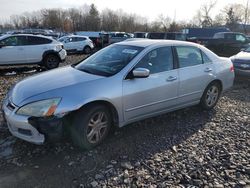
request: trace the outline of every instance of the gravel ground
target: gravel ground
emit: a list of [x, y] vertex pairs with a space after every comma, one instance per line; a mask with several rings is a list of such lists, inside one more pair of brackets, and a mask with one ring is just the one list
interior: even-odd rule
[[[250, 82], [246, 79], [236, 79], [234, 87], [223, 95], [215, 109], [211, 111], [203, 111], [198, 107], [192, 107], [152, 118], [118, 129], [100, 146], [90, 151], [80, 151], [71, 144], [70, 140], [64, 140], [58, 143], [37, 146], [12, 137], [8, 131], [2, 119], [2, 114], [0, 114], [0, 187], [127, 187], [214, 187], [218, 188], [233, 187], [245, 188], [250, 187]], [[17, 69], [9, 68], [0, 70], [0, 102], [11, 85], [27, 76], [41, 72], [34, 67], [21, 67]], [[82, 59], [82, 55], [68, 56], [64, 65], [74, 63]]]

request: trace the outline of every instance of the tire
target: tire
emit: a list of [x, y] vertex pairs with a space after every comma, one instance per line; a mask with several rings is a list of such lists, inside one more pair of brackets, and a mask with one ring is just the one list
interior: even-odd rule
[[44, 65], [47, 69], [53, 69], [58, 67], [60, 62], [60, 60], [57, 56], [53, 54], [48, 54], [50, 55], [46, 55], [43, 61]]
[[201, 99], [200, 104], [203, 109], [208, 110], [213, 109], [214, 107], [217, 103], [220, 97], [221, 91], [222, 90], [221, 85], [217, 82], [213, 82], [209, 84], [205, 90], [203, 94]]
[[91, 48], [89, 46], [85, 46], [83, 50], [84, 54], [90, 54], [91, 52]]
[[71, 128], [71, 137], [73, 141], [73, 143], [81, 149], [86, 149], [88, 150], [93, 148], [101, 143], [106, 138], [109, 133], [110, 129], [112, 125], [112, 119], [110, 111], [104, 106], [102, 105], [91, 105], [87, 107], [82, 109], [77, 112], [76, 113], [73, 119], [73, 124]]

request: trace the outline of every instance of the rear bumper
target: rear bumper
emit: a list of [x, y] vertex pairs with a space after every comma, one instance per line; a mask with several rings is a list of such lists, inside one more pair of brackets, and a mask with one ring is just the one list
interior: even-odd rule
[[238, 69], [235, 68], [235, 72], [236, 76], [239, 76], [250, 77], [250, 70], [246, 70]]

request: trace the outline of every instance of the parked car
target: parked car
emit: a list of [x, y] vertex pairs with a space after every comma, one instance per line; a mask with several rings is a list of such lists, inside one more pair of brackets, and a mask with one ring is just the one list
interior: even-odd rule
[[151, 32], [147, 34], [147, 38], [152, 39], [163, 39], [174, 40], [178, 40], [185, 41], [186, 39], [186, 35], [182, 33], [178, 32], [167, 32], [169, 33], [161, 32]]
[[67, 53], [63, 48], [63, 44], [53, 39], [48, 37], [28, 34], [14, 34], [12, 35], [5, 35], [0, 38], [0, 65], [7, 65], [30, 64], [38, 64], [47, 68], [48, 69], [52, 69], [58, 67], [59, 63], [65, 60]]
[[147, 38], [147, 33], [145, 32], [135, 32], [134, 34], [134, 38]]
[[49, 139], [56, 135], [61, 135], [65, 128], [70, 129], [72, 138], [75, 144], [80, 147], [89, 149], [101, 143], [108, 134], [112, 126], [120, 127], [143, 119], [190, 106], [199, 104], [206, 110], [212, 109], [216, 104], [222, 92], [228, 89], [233, 85], [234, 77], [233, 64], [229, 58], [221, 58], [202, 46], [192, 43], [178, 41], [139, 40], [135, 41], [126, 41], [108, 46], [92, 55], [80, 63], [35, 75], [18, 83], [11, 88], [4, 100], [3, 105], [4, 116], [10, 131], [13, 135], [26, 141], [38, 144], [43, 144], [45, 139]]
[[57, 39], [59, 37], [60, 33], [57, 33], [52, 30], [48, 29], [43, 29], [31, 28], [27, 28], [22, 30], [21, 29], [22, 33], [28, 34], [41, 35], [42, 35], [51, 37], [55, 39]]
[[207, 28], [186, 28], [182, 30], [182, 33], [186, 34], [186, 36], [188, 40], [192, 40], [199, 41], [199, 40], [213, 38], [213, 37], [216, 33], [223, 32], [230, 32], [230, 29], [225, 27], [209, 27]]
[[231, 61], [233, 62], [235, 70], [236, 75], [250, 77], [250, 47], [246, 49], [231, 57]]
[[219, 32], [221, 33], [216, 33], [212, 39], [203, 40], [202, 43], [204, 45], [218, 55], [221, 56], [229, 57], [234, 55], [238, 53], [242, 50], [247, 48], [250, 46], [249, 43], [250, 41], [244, 34], [236, 32]]
[[129, 34], [124, 32], [112, 32], [108, 35], [110, 35], [109, 43], [111, 44], [123, 41], [127, 39], [131, 38], [133, 37]]
[[94, 47], [94, 46], [93, 42], [89, 39], [90, 38], [86, 36], [70, 35], [72, 36], [67, 36], [61, 37], [58, 41], [63, 43], [64, 47], [64, 49], [68, 52], [82, 52], [86, 54], [90, 54]]
[[88, 36], [93, 42], [95, 47], [100, 48], [102, 48], [108, 45], [109, 45], [109, 34], [105, 32], [101, 32], [87, 31], [79, 31], [74, 33], [76, 35]]

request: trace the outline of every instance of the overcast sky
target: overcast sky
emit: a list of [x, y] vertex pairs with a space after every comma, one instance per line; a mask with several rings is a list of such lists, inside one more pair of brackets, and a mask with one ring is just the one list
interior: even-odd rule
[[[131, 13], [135, 13], [141, 16], [146, 17], [150, 20], [157, 18], [161, 14], [166, 15], [177, 20], [190, 20], [194, 15], [201, 5], [209, 0], [121, 0], [59, 0], [0, 0], [0, 21], [5, 21], [3, 20], [9, 19], [10, 15], [16, 14], [20, 14], [24, 12], [30, 12], [44, 8], [64, 8], [79, 7], [85, 4], [89, 4], [93, 3], [97, 6], [98, 10], [102, 10], [106, 8], [109, 8], [113, 10], [123, 9], [126, 12]], [[217, 0], [217, 4], [213, 14], [217, 14], [219, 10], [228, 4], [233, 3], [239, 3], [246, 4], [246, 0]]]

